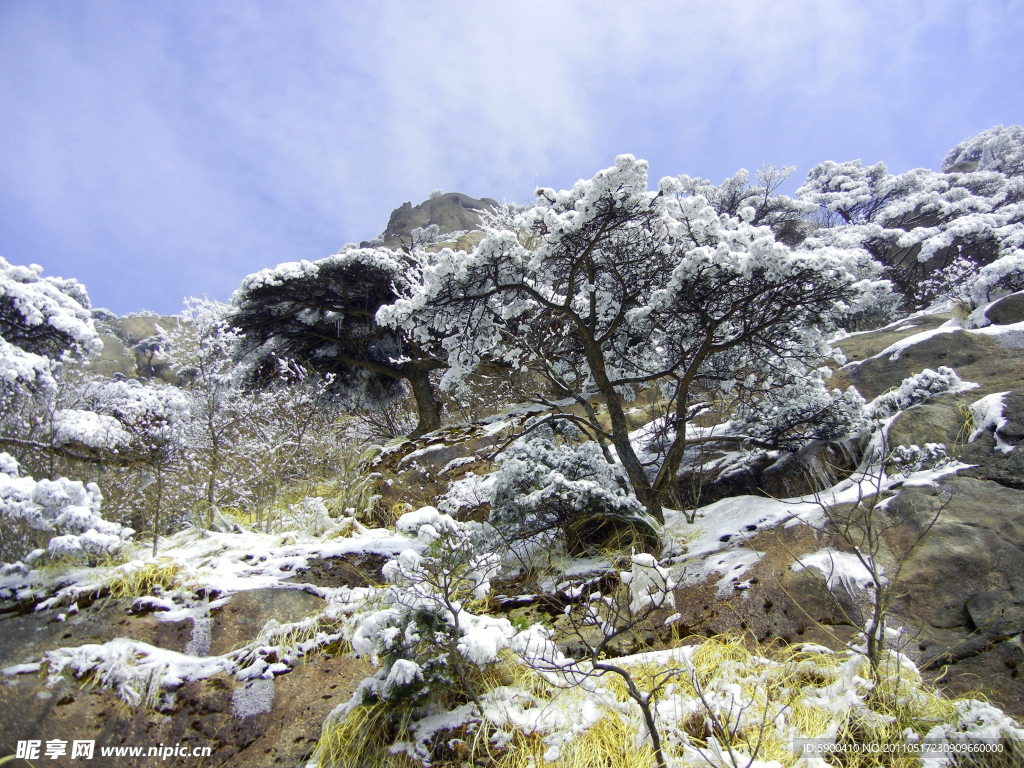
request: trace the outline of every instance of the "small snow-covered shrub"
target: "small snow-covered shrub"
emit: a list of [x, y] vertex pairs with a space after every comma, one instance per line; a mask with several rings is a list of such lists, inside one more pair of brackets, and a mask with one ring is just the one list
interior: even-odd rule
[[[0, 453], [0, 518], [6, 523], [22, 523], [22, 530], [36, 532], [25, 536], [20, 545], [25, 554], [43, 542], [51, 558], [69, 558], [94, 561], [117, 552], [127, 543], [134, 531], [103, 519], [100, 515], [102, 496], [96, 484], [70, 480], [66, 478], [34, 480], [31, 476], [22, 475], [19, 463], [7, 453]], [[5, 542], [8, 557], [16, 542]]]
[[940, 366], [937, 371], [926, 368], [921, 372], [905, 379], [898, 389], [885, 393], [872, 402], [868, 410], [871, 415], [884, 418], [923, 402], [941, 394], [958, 391], [964, 388], [964, 383], [953, 369], [946, 366]]
[[383, 592], [383, 606], [364, 618], [352, 636], [351, 647], [358, 653], [371, 655], [383, 664], [376, 674], [364, 680], [345, 712], [362, 705], [383, 702], [418, 718], [478, 700], [480, 672], [496, 660], [515, 632], [509, 620], [474, 614], [468, 608], [488, 595], [491, 580], [497, 573], [501, 559], [493, 553], [477, 553], [470, 528], [432, 509], [420, 518], [411, 512], [398, 522], [407, 530], [417, 530], [421, 541], [431, 541], [424, 555], [410, 548], [384, 566], [383, 573], [391, 584]]
[[979, 274], [979, 264], [969, 259], [958, 256], [946, 266], [935, 270], [918, 284], [913, 300], [915, 306], [923, 309], [943, 300], [947, 300], [953, 303], [954, 309], [958, 306], [965, 307], [970, 303], [970, 296]]
[[890, 453], [887, 463], [904, 477], [920, 470], [940, 467], [948, 464], [950, 460], [945, 445], [941, 443], [926, 443], [923, 447], [916, 445], [898, 446]]
[[977, 307], [989, 302], [994, 292], [1011, 292], [1024, 290], [1024, 251], [1018, 249], [982, 268], [969, 286], [969, 291], [972, 304]]
[[812, 440], [834, 440], [849, 436], [863, 427], [865, 402], [852, 385], [844, 392], [837, 388], [829, 391], [825, 385], [823, 371], [813, 371], [811, 375], [782, 386], [763, 391], [756, 402], [741, 406], [735, 423], [740, 432], [768, 444], [794, 451]]
[[321, 536], [335, 525], [329, 514], [327, 507], [322, 497], [306, 497], [298, 503], [288, 505], [288, 511], [283, 516], [280, 526], [281, 530], [302, 530], [314, 536]]
[[[629, 486], [621, 467], [609, 463], [595, 442], [576, 442], [577, 434], [570, 432], [560, 442], [551, 428], [542, 425], [529, 436], [519, 440], [505, 452], [493, 486], [491, 522], [509, 542], [531, 542], [541, 546], [561, 541], [570, 554], [581, 554], [612, 543], [650, 550], [660, 546], [657, 531]], [[620, 537], [631, 539], [625, 543]]]

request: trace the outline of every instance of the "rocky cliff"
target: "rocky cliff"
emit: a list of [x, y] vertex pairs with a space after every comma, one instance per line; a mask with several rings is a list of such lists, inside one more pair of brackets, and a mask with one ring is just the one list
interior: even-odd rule
[[[479, 229], [481, 221], [481, 213], [497, 206], [497, 202], [489, 198], [476, 199], [460, 193], [444, 193], [414, 206], [408, 201], [392, 212], [387, 226], [381, 236], [386, 247], [398, 247], [401, 243], [410, 241], [412, 230], [437, 225], [441, 235]], [[360, 244], [364, 248], [371, 243], [367, 241]]]

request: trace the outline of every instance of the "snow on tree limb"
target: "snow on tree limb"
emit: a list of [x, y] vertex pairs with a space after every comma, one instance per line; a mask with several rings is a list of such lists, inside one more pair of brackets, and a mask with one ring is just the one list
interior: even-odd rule
[[0, 257], [0, 337], [25, 351], [57, 359], [70, 351], [88, 358], [97, 355], [102, 348], [102, 343], [95, 329], [89, 308], [90, 302], [83, 286], [75, 280], [41, 276], [42, 268], [37, 265], [27, 267], [13, 265]]
[[630, 447], [622, 405], [641, 387], [669, 381], [676, 388], [674, 420], [685, 423], [687, 400], [695, 388], [718, 390], [737, 386], [736, 371], [749, 371], [756, 386], [774, 386], [807, 372], [809, 363], [827, 354], [826, 332], [847, 313], [885, 292], [885, 284], [864, 265], [869, 261], [863, 250], [836, 247], [793, 250], [777, 241], [770, 227], [752, 225], [750, 211], [734, 216], [714, 209], [689, 180], [662, 179], [658, 191], [647, 191], [647, 163], [624, 154], [609, 168], [565, 191], [540, 189], [534, 206], [490, 218], [485, 238], [472, 253], [444, 251], [422, 269], [422, 284], [377, 312], [377, 321], [421, 340], [440, 337], [449, 365], [441, 385], [454, 387], [486, 359], [535, 371], [572, 392], [600, 391], [608, 403], [615, 448], [641, 501], [658, 516], [657, 498], [671, 484], [683, 451], [685, 429], [676, 429], [677, 443], [669, 451], [654, 489]]

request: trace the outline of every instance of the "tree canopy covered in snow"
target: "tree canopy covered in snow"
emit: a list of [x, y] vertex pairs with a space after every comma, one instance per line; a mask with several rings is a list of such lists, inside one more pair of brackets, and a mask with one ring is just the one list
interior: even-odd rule
[[[686, 445], [686, 426], [694, 400], [711, 393], [775, 388], [806, 374], [827, 352], [826, 335], [843, 317], [886, 290], [864, 250], [834, 246], [795, 250], [777, 241], [770, 226], [753, 226], [746, 206], [737, 216], [719, 212], [701, 195], [690, 195], [694, 183], [665, 178], [656, 192], [647, 190], [647, 164], [625, 154], [610, 168], [564, 192], [540, 189], [534, 206], [495, 217], [484, 239], [472, 253], [443, 250], [423, 270], [422, 283], [377, 314], [379, 322], [425, 342], [441, 336], [449, 367], [442, 384], [452, 387], [488, 358], [535, 372], [556, 388], [580, 398], [597, 391], [606, 402], [611, 423], [610, 439], [639, 499], [656, 518], [670, 492]], [[630, 443], [624, 406], [642, 388], [661, 385], [674, 438], [661, 464], [649, 474]]]
[[859, 160], [840, 163], [829, 161], [814, 167], [796, 194], [801, 200], [821, 207], [826, 225], [815, 232], [805, 245], [811, 248], [833, 246], [866, 248], [878, 261], [888, 266], [890, 275], [913, 304], [920, 301], [914, 295], [919, 282], [931, 271], [947, 268], [957, 260], [968, 260], [976, 269], [1002, 258], [1020, 259], [1024, 241], [1024, 128], [997, 126], [959, 144], [946, 156], [941, 173], [921, 168], [896, 175], [890, 174], [883, 162], [865, 168]]
[[91, 318], [89, 299], [84, 287], [76, 280], [42, 276], [42, 268], [37, 265], [15, 266], [0, 257], [0, 334], [4, 340], [26, 352], [60, 360], [68, 352], [86, 357], [94, 356], [103, 348]]
[[293, 359], [316, 371], [334, 375], [336, 386], [354, 399], [384, 401], [403, 393], [402, 380], [409, 382], [420, 417], [416, 435], [440, 427], [440, 407], [429, 379], [430, 372], [443, 367], [443, 362], [431, 354], [431, 339], [422, 333], [416, 336], [378, 324], [374, 318], [379, 308], [410, 292], [422, 266], [416, 256], [383, 248], [347, 249], [334, 256], [314, 262], [292, 262], [248, 276], [233, 298], [236, 310], [230, 321], [239, 333], [238, 356], [252, 381], [267, 381], [280, 374], [282, 361]]

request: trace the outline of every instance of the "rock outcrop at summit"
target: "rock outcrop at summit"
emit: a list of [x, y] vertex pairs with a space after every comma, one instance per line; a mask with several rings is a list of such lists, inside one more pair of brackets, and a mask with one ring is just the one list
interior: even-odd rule
[[[499, 206], [495, 200], [488, 198], [476, 199], [462, 193], [445, 193], [414, 206], [410, 202], [406, 202], [392, 212], [387, 226], [381, 236], [386, 247], [398, 247], [402, 241], [409, 242], [413, 229], [437, 225], [442, 235], [465, 230], [479, 230], [481, 223], [481, 213]], [[366, 247], [370, 243], [364, 241], [360, 247]]]

